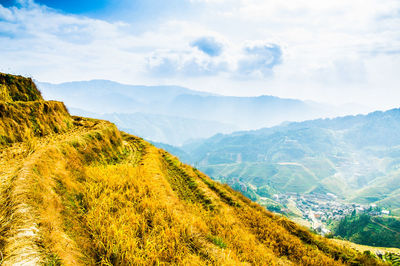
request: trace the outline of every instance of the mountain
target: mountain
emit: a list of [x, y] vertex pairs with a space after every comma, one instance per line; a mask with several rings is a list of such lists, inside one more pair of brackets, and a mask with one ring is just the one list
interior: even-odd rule
[[38, 86], [46, 99], [63, 100], [67, 106], [101, 114], [104, 113], [121, 113], [134, 112], [159, 113], [156, 111], [165, 109], [170, 102], [180, 95], [192, 95], [207, 96], [212, 94], [190, 90], [179, 86], [143, 86], [127, 85], [105, 80], [94, 80], [90, 81], [70, 82], [57, 84], [37, 82]]
[[331, 119], [320, 119], [301, 122], [286, 123], [279, 126], [251, 131], [243, 131], [225, 135], [220, 134], [206, 140], [195, 142], [181, 147], [188, 156], [181, 158], [195, 165], [217, 180], [234, 183], [241, 182], [251, 191], [255, 193], [254, 200], [265, 195], [257, 195], [257, 191], [270, 191], [269, 198], [272, 194], [289, 192], [298, 193], [333, 193], [340, 198], [353, 202], [365, 204], [374, 203], [391, 209], [398, 213], [400, 206], [400, 109], [395, 109], [384, 112], [378, 111], [366, 115], [348, 116]]
[[[61, 100], [71, 109], [78, 109], [97, 114], [96, 117], [105, 114], [117, 114], [118, 118], [111, 117], [107, 118], [116, 123], [121, 122], [121, 116], [131, 124], [136, 118], [130, 119], [126, 116], [135, 114], [160, 115], [160, 117], [150, 117], [154, 121], [158, 121], [152, 125], [162, 135], [167, 136], [171, 134], [168, 127], [164, 127], [166, 119], [181, 118], [180, 125], [191, 135], [207, 138], [210, 132], [227, 133], [227, 129], [220, 132], [221, 126], [228, 125], [228, 131], [233, 127], [238, 130], [262, 128], [279, 124], [285, 121], [300, 121], [315, 118], [333, 116], [342, 113], [344, 109], [308, 101], [303, 101], [292, 99], [285, 99], [272, 96], [242, 97], [225, 96], [195, 91], [177, 86], [142, 86], [126, 85], [104, 80], [94, 80], [90, 81], [72, 82], [59, 84], [37, 83], [45, 99]], [[176, 145], [176, 139], [162, 138], [151, 138], [150, 134], [138, 135], [148, 138], [153, 141], [165, 141], [169, 144]], [[211, 131], [200, 130], [196, 128], [190, 129], [193, 125], [193, 119], [204, 128], [208, 127]], [[175, 134], [180, 135], [183, 130], [178, 129]], [[214, 123], [206, 126], [206, 121]], [[183, 134], [182, 139], [188, 139]], [[132, 128], [128, 125], [124, 128]], [[180, 139], [179, 143], [185, 142]]]
[[1, 96], [0, 101], [0, 248], [3, 265], [145, 265], [160, 264], [203, 265], [207, 264], [228, 265], [248, 264], [309, 265], [385, 265], [374, 256], [343, 247], [330, 240], [314, 234], [283, 217], [274, 215], [227, 186], [214, 181], [196, 169], [180, 162], [177, 158], [139, 138], [119, 131], [112, 123], [102, 120], [70, 116], [62, 102], [44, 101], [31, 79], [0, 73]]
[[239, 128], [229, 124], [212, 121], [187, 118], [154, 114], [138, 113], [110, 113], [102, 114], [92, 113], [82, 110], [73, 108], [69, 108], [69, 110], [72, 114], [81, 116], [90, 117], [111, 121], [117, 125], [120, 129], [132, 134], [134, 134], [155, 142], [168, 143], [176, 146], [180, 146], [187, 142], [195, 139], [208, 138], [218, 133], [231, 133]]
[[284, 99], [272, 96], [244, 97], [220, 96], [210, 96], [188, 95], [184, 95], [180, 95], [174, 99], [166, 111], [174, 115], [183, 115], [186, 117], [191, 117], [201, 119], [206, 119], [210, 117], [217, 121], [222, 121], [239, 126], [243, 129], [253, 129], [278, 124], [286, 120], [299, 121], [308, 118], [313, 118], [328, 114], [328, 110], [321, 110], [325, 107], [308, 104], [300, 100], [288, 99]]

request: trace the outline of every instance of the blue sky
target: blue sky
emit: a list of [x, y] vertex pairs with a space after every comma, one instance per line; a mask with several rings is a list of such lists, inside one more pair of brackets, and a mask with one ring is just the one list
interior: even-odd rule
[[37, 3], [59, 10], [66, 13], [79, 14], [95, 14], [95, 13], [109, 8], [111, 4], [115, 4], [114, 1], [106, 0], [84, 0], [86, 1], [78, 0], [70, 0], [66, 1], [52, 0], [38, 0]]
[[0, 71], [29, 75], [40, 81], [59, 82], [76, 80], [107, 79], [133, 84], [176, 84], [199, 90], [230, 95], [256, 95], [265, 94], [339, 104], [353, 102], [382, 109], [397, 106], [400, 98], [400, 0], [338, 0], [334, 1], [300, 0], [274, 1], [252, 0], [136, 0], [59, 1], [51, 0], [0, 0]]

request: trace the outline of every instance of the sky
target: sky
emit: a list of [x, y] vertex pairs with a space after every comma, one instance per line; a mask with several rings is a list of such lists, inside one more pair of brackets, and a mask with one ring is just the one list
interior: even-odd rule
[[105, 79], [130, 84], [157, 85], [180, 85], [193, 89], [227, 95], [245, 96], [270, 95], [335, 104], [353, 103], [368, 106], [377, 109], [386, 109], [400, 106], [400, 0], [338, 0], [332, 1], [310, 0], [168, 0], [68, 0], [0, 0], [0, 72], [19, 74], [33, 77], [35, 80], [56, 83], [80, 80]]

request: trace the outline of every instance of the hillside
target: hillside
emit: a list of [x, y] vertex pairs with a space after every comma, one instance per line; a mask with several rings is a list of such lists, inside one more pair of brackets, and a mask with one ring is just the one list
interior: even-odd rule
[[347, 216], [336, 225], [333, 232], [335, 236], [339, 236], [352, 242], [362, 244], [379, 247], [391, 247], [400, 248], [400, 222], [398, 219], [383, 217], [373, 217], [363, 214], [358, 215]]
[[159, 264], [200, 265], [210, 264], [225, 265], [236, 265], [243, 263], [258, 265], [325, 265], [358, 264], [373, 265], [383, 264], [370, 255], [358, 253], [314, 234], [286, 219], [272, 214], [228, 187], [214, 181], [194, 168], [179, 162], [177, 158], [139, 138], [121, 132], [112, 124], [106, 121], [70, 116], [62, 103], [43, 101], [31, 80], [22, 77], [1, 74], [2, 97], [0, 113], [0, 135], [3, 141], [0, 147], [0, 246], [2, 265], [38, 264], [59, 265], [142, 265]]
[[[389, 208], [398, 214], [400, 208], [400, 109], [395, 109], [384, 112], [375, 112], [367, 115], [349, 116], [332, 119], [320, 119], [295, 123], [289, 123], [279, 126], [252, 131], [243, 131], [224, 135], [220, 134], [206, 140], [183, 146], [184, 151], [188, 156], [181, 158], [197, 166], [215, 179], [232, 184], [239, 183], [246, 187], [246, 191], [255, 192], [255, 198], [266, 197], [271, 198], [274, 193], [332, 193], [342, 199], [363, 204], [377, 204], [382, 207]], [[268, 195], [260, 194], [260, 192], [271, 191]]]

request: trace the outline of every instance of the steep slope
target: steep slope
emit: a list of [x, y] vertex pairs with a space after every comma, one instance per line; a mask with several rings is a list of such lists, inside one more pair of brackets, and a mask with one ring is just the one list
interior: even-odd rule
[[28, 79], [18, 76], [7, 75], [0, 72], [0, 145], [10, 144], [19, 141], [25, 140], [35, 136], [44, 136], [53, 133], [65, 132], [72, 124], [72, 120], [67, 110], [62, 102], [50, 101], [44, 101], [40, 93], [31, 79]]
[[[5, 265], [35, 264], [64, 265], [139, 265], [162, 264], [199, 265], [211, 264], [224, 265], [253, 264], [258, 265], [332, 265], [351, 264], [380, 265], [379, 261], [372, 257], [341, 246], [314, 234], [286, 219], [272, 214], [228, 187], [215, 182], [197, 170], [180, 162], [173, 156], [136, 137], [121, 132], [111, 123], [99, 120], [70, 117], [64, 108], [54, 109], [46, 115], [42, 114], [44, 108], [34, 114], [26, 105], [47, 104], [37, 95], [38, 100], [23, 102], [2, 102], [3, 106], [11, 103], [19, 113], [18, 117], [6, 115], [1, 111], [0, 122], [3, 128], [10, 128], [18, 121], [25, 126], [20, 138], [11, 138], [11, 131], [7, 131], [8, 141], [0, 145], [0, 241], [1, 263]], [[39, 133], [30, 129], [32, 116], [43, 130]], [[59, 130], [52, 127], [60, 117], [65, 118], [60, 120]], [[24, 79], [20, 77], [8, 76], [12, 78]]]
[[0, 72], [0, 101], [10, 102], [11, 101], [38, 101], [43, 100], [41, 93], [37, 90], [36, 86], [33, 81], [29, 78], [25, 78], [18, 76], [8, 75]]

